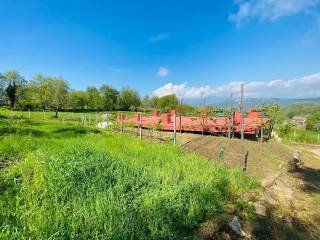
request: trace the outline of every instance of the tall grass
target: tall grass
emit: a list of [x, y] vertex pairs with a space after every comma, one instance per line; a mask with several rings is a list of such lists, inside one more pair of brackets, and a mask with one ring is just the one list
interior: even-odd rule
[[[225, 169], [214, 162], [205, 161], [194, 155], [186, 155], [179, 149], [169, 145], [144, 142], [129, 136], [110, 133], [69, 123], [67, 126], [58, 121], [53, 120], [41, 121], [23, 118], [12, 125], [16, 130], [24, 128], [29, 130], [22, 132], [8, 132], [7, 118], [5, 114], [0, 121], [1, 138], [0, 143], [0, 156], [3, 161], [10, 159], [11, 164], [0, 171], [0, 239], [178, 239], [187, 238], [204, 218], [224, 215], [226, 203], [236, 202], [241, 193], [254, 187], [255, 183], [237, 171]], [[39, 130], [36, 134], [33, 130]]]

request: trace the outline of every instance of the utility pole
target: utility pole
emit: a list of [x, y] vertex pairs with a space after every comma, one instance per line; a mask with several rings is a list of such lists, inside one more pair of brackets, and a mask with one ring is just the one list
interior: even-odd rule
[[244, 108], [243, 104], [244, 100], [244, 85], [245, 84], [241, 83], [241, 88], [240, 105], [240, 118], [241, 136], [241, 143], [242, 147], [241, 160], [241, 167], [243, 172], [245, 172], [246, 168], [247, 154], [245, 151], [244, 133]]
[[241, 135], [241, 140], [244, 141], [244, 108], [243, 104], [244, 100], [244, 85], [245, 84], [241, 83], [241, 90], [240, 107], [240, 119]]

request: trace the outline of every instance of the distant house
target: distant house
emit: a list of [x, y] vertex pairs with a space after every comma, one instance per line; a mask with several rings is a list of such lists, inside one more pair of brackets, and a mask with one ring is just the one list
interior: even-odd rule
[[306, 123], [306, 118], [301, 116], [295, 116], [291, 119], [291, 123], [299, 127], [305, 127]]

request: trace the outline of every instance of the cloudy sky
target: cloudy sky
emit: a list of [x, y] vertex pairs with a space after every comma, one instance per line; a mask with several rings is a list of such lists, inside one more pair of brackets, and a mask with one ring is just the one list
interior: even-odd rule
[[1, 31], [0, 46], [0, 73], [15, 68], [28, 79], [36, 72], [49, 75], [63, 76], [70, 84], [71, 88], [84, 89], [88, 86], [99, 86], [104, 83], [120, 88], [127, 86], [137, 89], [143, 95], [156, 95], [161, 96], [173, 93], [185, 98], [200, 98], [204, 96], [228, 96], [239, 91], [239, 83], [244, 82], [246, 95], [256, 97], [320, 97], [320, 0], [232, 0], [220, 1], [204, 0], [172, 1], [168, 0], [156, 1], [143, 0], [131, 1], [96, 1], [72, 0], [68, 1], [56, 0], [0, 0], [0, 27]]

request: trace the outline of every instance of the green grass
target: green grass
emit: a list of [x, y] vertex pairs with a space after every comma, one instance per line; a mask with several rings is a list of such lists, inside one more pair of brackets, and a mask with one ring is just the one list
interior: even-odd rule
[[310, 131], [303, 128], [296, 127], [292, 127], [287, 133], [283, 133], [277, 129], [281, 138], [288, 142], [297, 142], [315, 144], [320, 144], [320, 137], [318, 137], [318, 135], [319, 133], [315, 131]]
[[8, 113], [2, 111], [0, 121], [0, 161], [7, 164], [0, 172], [0, 239], [179, 239], [188, 238], [194, 229], [207, 217], [222, 217], [225, 213], [227, 203], [238, 203], [242, 193], [256, 186], [255, 182], [244, 176], [239, 171], [225, 169], [212, 161], [208, 162], [194, 155], [184, 154], [179, 148], [166, 144], [158, 144], [138, 140], [132, 137], [81, 126], [75, 121], [62, 121], [54, 119], [42, 120], [36, 117], [20, 116], [8, 121]]

